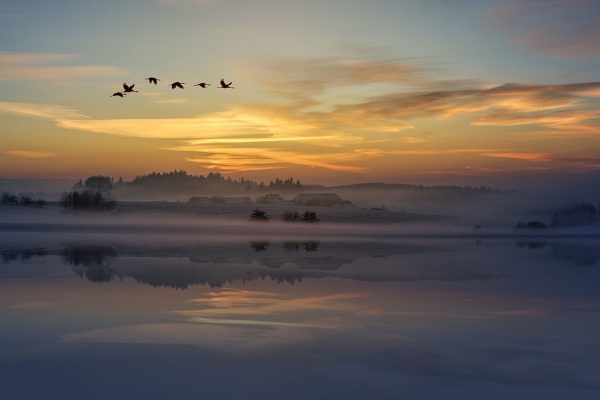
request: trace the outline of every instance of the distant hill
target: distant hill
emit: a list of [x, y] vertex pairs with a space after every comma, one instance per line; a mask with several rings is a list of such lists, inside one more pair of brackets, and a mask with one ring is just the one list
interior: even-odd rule
[[369, 183], [351, 184], [335, 186], [330, 186], [329, 189], [356, 190], [396, 190], [419, 191], [434, 191], [441, 192], [441, 191], [481, 193], [496, 193], [511, 192], [509, 191], [483, 186], [474, 187], [469, 185], [465, 186], [447, 185], [435, 185], [425, 186], [427, 185], [385, 183], [379, 182]]
[[[219, 173], [210, 173], [206, 175], [193, 175], [183, 171], [172, 171], [168, 172], [155, 172], [137, 176], [130, 181], [126, 181], [121, 178], [117, 180], [109, 177], [93, 177], [109, 179], [111, 183], [111, 191], [118, 197], [131, 197], [152, 196], [156, 197], [171, 196], [183, 196], [225, 194], [285, 192], [352, 190], [365, 192], [372, 190], [399, 190], [415, 192], [449, 192], [465, 194], [504, 193], [505, 191], [484, 186], [477, 187], [436, 185], [432, 186], [409, 184], [375, 182], [334, 186], [314, 185], [306, 185], [291, 177], [286, 179], [278, 178], [267, 183], [250, 180], [243, 178], [235, 179], [230, 176], [225, 176]], [[73, 190], [83, 189], [89, 178], [78, 182], [73, 186]]]

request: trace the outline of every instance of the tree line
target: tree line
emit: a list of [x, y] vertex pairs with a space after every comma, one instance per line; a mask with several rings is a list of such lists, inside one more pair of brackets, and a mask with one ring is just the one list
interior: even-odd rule
[[7, 205], [32, 206], [39, 207], [43, 207], [46, 205], [46, 201], [40, 197], [36, 197], [30, 194], [25, 194], [15, 195], [8, 192], [3, 192], [0, 198], [0, 204]]
[[281, 190], [302, 190], [304, 187], [300, 181], [293, 178], [282, 179], [278, 178], [267, 183], [248, 180], [243, 177], [236, 179], [229, 176], [225, 176], [217, 172], [212, 172], [205, 175], [193, 175], [181, 170], [166, 172], [154, 172], [147, 174], [137, 176], [128, 182], [120, 178], [116, 182], [112, 181], [112, 184], [115, 189], [140, 189], [149, 191], [174, 192], [181, 192], [216, 189], [221, 190], [252, 191]]

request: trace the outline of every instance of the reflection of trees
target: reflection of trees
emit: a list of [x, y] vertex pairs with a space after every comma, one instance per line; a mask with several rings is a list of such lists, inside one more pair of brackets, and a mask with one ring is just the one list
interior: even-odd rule
[[543, 248], [547, 246], [547, 242], [543, 241], [517, 241], [516, 244], [518, 247], [523, 248], [536, 249]]
[[104, 282], [111, 281], [114, 275], [114, 271], [110, 266], [113, 259], [117, 256], [117, 252], [114, 248], [107, 246], [89, 245], [85, 246], [77, 245], [66, 245], [63, 250], [63, 259], [72, 266], [75, 273], [82, 277], [84, 276], [92, 282]]
[[287, 252], [298, 252], [302, 248], [307, 252], [311, 252], [318, 251], [320, 245], [320, 241], [306, 241], [302, 242], [296, 241], [287, 241], [282, 243], [283, 249]]
[[594, 247], [574, 244], [563, 244], [556, 243], [552, 244], [552, 253], [557, 259], [571, 261], [577, 265], [587, 267], [594, 266], [598, 260], [598, 255], [596, 250]]
[[139, 283], [146, 284], [155, 287], [167, 287], [179, 289], [186, 289], [190, 286], [195, 285], [207, 285], [212, 288], [218, 288], [231, 285], [235, 283], [245, 283], [257, 280], [263, 280], [270, 279], [277, 283], [285, 283], [293, 285], [297, 282], [301, 281], [305, 275], [302, 271], [295, 270], [275, 271], [268, 270], [260, 267], [242, 266], [226, 266], [191, 266], [171, 268], [166, 270], [162, 267], [147, 267], [142, 270], [118, 271], [119, 276], [128, 276], [133, 278]]
[[[369, 242], [362, 243], [350, 242], [321, 243], [317, 241], [288, 241], [276, 246], [266, 240], [251, 243], [219, 244], [214, 243], [200, 244], [121, 244], [118, 248], [101, 244], [85, 243], [74, 243], [66, 245], [61, 249], [46, 251], [42, 249], [22, 251], [23, 255], [38, 254], [61, 256], [77, 275], [94, 282], [103, 282], [130, 277], [142, 284], [184, 289], [193, 285], [206, 285], [217, 287], [259, 280], [270, 280], [277, 283], [294, 284], [302, 280], [336, 277], [364, 281], [379, 281], [452, 280], [463, 281], [495, 278], [494, 274], [482, 274], [467, 268], [463, 271], [441, 265], [433, 265], [429, 268], [420, 267], [414, 271], [409, 265], [399, 270], [389, 271], [385, 268], [381, 270], [374, 268], [344, 270], [343, 267], [362, 257], [383, 258], [387, 256], [439, 252], [444, 250], [430, 245]], [[164, 265], [172, 257], [190, 259], [187, 265], [177, 262]], [[16, 254], [5, 252], [5, 257], [12, 260]], [[124, 258], [129, 262], [114, 262], [117, 256]]]
[[47, 251], [42, 248], [32, 248], [34, 249], [12, 250], [6, 250], [0, 252], [0, 256], [4, 263], [14, 262], [19, 260], [23, 261], [28, 260], [34, 257], [43, 257], [47, 255]]
[[[580, 266], [585, 266], [587, 267], [596, 265], [600, 256], [600, 252], [597, 248], [593, 246], [569, 243], [550, 243], [552, 254], [557, 260], [568, 261]], [[544, 248], [549, 244], [544, 241], [517, 241], [516, 245], [521, 248], [536, 249]]]
[[256, 252], [260, 252], [268, 250], [266, 249], [272, 244], [268, 241], [252, 241], [251, 240], [250, 245], [254, 250]]
[[320, 243], [316, 241], [309, 241], [304, 243], [304, 247], [305, 251], [309, 252], [313, 252], [318, 251], [318, 247], [320, 246]]

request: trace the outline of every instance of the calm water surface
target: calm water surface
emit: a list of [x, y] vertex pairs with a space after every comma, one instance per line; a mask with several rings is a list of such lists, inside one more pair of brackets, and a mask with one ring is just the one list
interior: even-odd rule
[[0, 236], [0, 388], [3, 399], [196, 399], [200, 398], [289, 399], [508, 399], [600, 399], [600, 241], [592, 240], [435, 239], [401, 240], [227, 239], [93, 234], [2, 232]]

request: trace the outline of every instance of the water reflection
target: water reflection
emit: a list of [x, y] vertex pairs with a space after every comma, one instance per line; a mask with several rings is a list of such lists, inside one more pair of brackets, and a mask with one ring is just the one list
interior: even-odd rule
[[[496, 273], [479, 271], [476, 266], [451, 268], [441, 265], [431, 264], [416, 266], [411, 263], [398, 266], [392, 258], [425, 255], [446, 254], [449, 250], [438, 245], [426, 244], [338, 243], [334, 242], [323, 244], [318, 241], [285, 241], [281, 242], [251, 241], [248, 249], [241, 244], [233, 243], [212, 245], [203, 243], [185, 246], [137, 245], [123, 243], [116, 245], [74, 242], [63, 245], [61, 250], [43, 249], [35, 250], [38, 257], [60, 256], [78, 276], [98, 283], [131, 278], [140, 283], [158, 287], [169, 287], [181, 289], [197, 284], [220, 287], [234, 283], [268, 279], [278, 283], [296, 284], [304, 279], [314, 279], [336, 277], [364, 281], [407, 281], [430, 280], [451, 281], [496, 279], [505, 276]], [[5, 257], [5, 263], [26, 259], [34, 250], [9, 250], [10, 257]], [[358, 261], [371, 263], [371, 267], [367, 269], [353, 267]], [[188, 263], [181, 263], [181, 259], [188, 259]], [[145, 259], [144, 263], [134, 262]]]
[[[600, 268], [596, 268], [600, 245], [594, 241], [471, 241], [357, 241], [266, 239], [208, 242], [126, 238], [73, 238], [58, 241], [32, 240], [33, 246], [15, 244], [1, 250], [0, 287], [5, 307], [0, 308], [4, 329], [0, 333], [0, 378], [6, 398], [135, 399], [194, 398], [200, 395], [209, 398], [304, 399], [308, 398], [381, 399], [479, 398], [500, 399], [556, 398], [593, 399], [600, 393], [600, 321], [595, 317], [600, 311]], [[97, 386], [98, 375], [111, 384]]]
[[553, 244], [552, 249], [554, 257], [561, 260], [571, 261], [576, 265], [586, 267], [590, 267], [596, 265], [598, 260], [598, 257], [600, 253], [599, 249], [589, 246], [584, 246], [570, 243], [572, 244]]
[[33, 249], [13, 250], [6, 250], [0, 251], [0, 256], [5, 264], [6, 263], [29, 260], [35, 257], [43, 257], [47, 255], [47, 251], [42, 248], [31, 248]]
[[[556, 259], [570, 262], [573, 264], [578, 266], [589, 267], [596, 265], [600, 256], [600, 248], [590, 245], [584, 245], [576, 243], [550, 243], [552, 254]], [[548, 242], [542, 241], [517, 241], [516, 243], [518, 247], [522, 248], [537, 249], [544, 249], [548, 244]]]
[[536, 249], [540, 249], [546, 247], [548, 243], [544, 241], [517, 241], [516, 243], [518, 247], [523, 248]]
[[[492, 251], [483, 244], [479, 244], [474, 248], [483, 250], [481, 264], [464, 265], [461, 260], [464, 254], [438, 244], [392, 243], [322, 243], [318, 241], [250, 241], [247, 249], [240, 243], [219, 244], [165, 245], [129, 244], [125, 242], [118, 245], [78, 242], [66, 243], [58, 249], [37, 248], [1, 251], [0, 256], [5, 264], [55, 256], [60, 256], [77, 276], [99, 283], [131, 278], [140, 283], [158, 287], [169, 287], [181, 289], [197, 284], [219, 287], [238, 282], [268, 279], [278, 283], [294, 284], [306, 279], [337, 277], [362, 281], [459, 281], [509, 279], [522, 274], [509, 266], [494, 269], [494, 262], [485, 258], [485, 254]], [[600, 248], [589, 245], [570, 243], [550, 243], [542, 241], [516, 241], [516, 247], [539, 251], [540, 261], [546, 254], [563, 263], [579, 266], [591, 267], [597, 264]], [[353, 264], [358, 262], [370, 264], [369, 269], [353, 269]], [[160, 261], [159, 263], [147, 262], [141, 264], [133, 261], [142, 259]], [[187, 258], [187, 263], [178, 262]]]
[[117, 257], [117, 250], [113, 247], [97, 245], [66, 245], [62, 252], [63, 259], [72, 266], [75, 273], [81, 277], [85, 276], [90, 281], [99, 283], [112, 281], [116, 272], [110, 267], [111, 261]]

